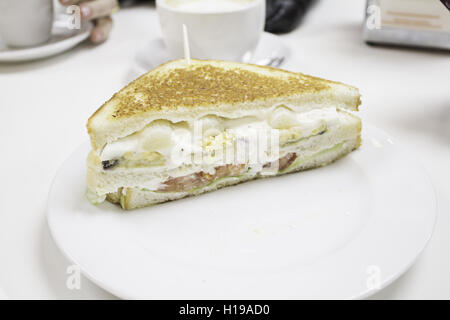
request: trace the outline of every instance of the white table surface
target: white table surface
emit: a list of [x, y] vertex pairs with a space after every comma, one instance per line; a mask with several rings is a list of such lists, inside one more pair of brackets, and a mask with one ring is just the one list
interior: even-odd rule
[[[161, 35], [154, 9], [146, 6], [122, 10], [115, 15], [113, 32], [110, 39], [98, 48], [85, 43], [64, 54], [45, 60], [20, 64], [0, 64], [0, 159], [3, 169], [0, 174], [0, 298], [89, 299], [115, 298], [82, 277], [80, 290], [69, 290], [66, 286], [66, 269], [70, 263], [63, 257], [51, 238], [46, 224], [45, 211], [48, 190], [57, 169], [73, 150], [88, 138], [85, 128], [86, 121], [93, 111], [125, 84], [135, 52], [145, 41]], [[294, 53], [284, 67], [290, 69], [348, 83], [359, 87], [363, 96], [362, 117], [388, 132], [409, 149], [415, 160], [421, 162], [434, 184], [438, 202], [438, 220], [433, 238], [420, 258], [407, 273], [387, 288], [376, 294], [374, 298], [402, 299], [417, 298], [450, 299], [450, 53], [366, 46], [360, 37], [365, 0], [321, 0], [296, 31], [283, 37]]]

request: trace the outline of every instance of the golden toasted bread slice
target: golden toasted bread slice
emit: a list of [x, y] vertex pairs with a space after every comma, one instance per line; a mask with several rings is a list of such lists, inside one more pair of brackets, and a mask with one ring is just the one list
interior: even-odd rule
[[307, 111], [316, 108], [336, 107], [356, 111], [360, 103], [360, 94], [356, 88], [340, 83], [301, 74], [268, 67], [231, 62], [192, 60], [189, 66], [185, 60], [175, 60], [162, 65], [141, 76], [117, 93], [91, 116], [87, 125], [93, 149], [97, 151], [102, 149], [106, 144], [141, 130], [153, 120], [164, 119], [174, 122], [194, 120], [206, 114], [214, 114], [228, 118], [235, 118], [254, 115], [277, 104], [287, 104], [297, 112]]

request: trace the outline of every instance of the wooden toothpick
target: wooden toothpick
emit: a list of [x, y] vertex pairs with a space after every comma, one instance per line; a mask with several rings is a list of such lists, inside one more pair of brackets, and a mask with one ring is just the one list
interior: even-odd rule
[[190, 52], [188, 35], [187, 28], [185, 24], [184, 23], [182, 27], [183, 33], [183, 37], [184, 51], [185, 61], [186, 59], [188, 66], [190, 63]]

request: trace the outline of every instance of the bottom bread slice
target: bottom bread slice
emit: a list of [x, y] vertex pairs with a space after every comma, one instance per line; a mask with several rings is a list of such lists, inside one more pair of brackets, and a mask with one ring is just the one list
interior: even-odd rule
[[256, 175], [252, 176], [230, 177], [221, 178], [203, 187], [187, 192], [156, 192], [138, 188], [123, 188], [114, 193], [109, 193], [106, 198], [109, 202], [120, 204], [122, 208], [128, 210], [150, 206], [154, 204], [175, 200], [208, 192], [247, 181], [259, 178], [278, 176], [286, 174], [315, 168], [327, 165], [346, 155], [359, 147], [361, 143], [360, 134], [338, 144], [328, 149], [323, 150], [311, 156], [304, 158], [299, 157], [288, 169], [269, 176]]

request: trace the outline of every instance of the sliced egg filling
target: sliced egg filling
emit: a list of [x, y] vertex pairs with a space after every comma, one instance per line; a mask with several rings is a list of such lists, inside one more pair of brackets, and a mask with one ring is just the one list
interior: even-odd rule
[[[174, 123], [167, 120], [156, 120], [147, 125], [144, 129], [129, 136], [117, 140], [106, 145], [100, 155], [103, 170], [112, 170], [116, 168], [163, 167], [167, 169], [176, 168], [197, 161], [218, 167], [228, 164], [247, 164], [256, 159], [263, 165], [276, 161], [287, 154], [290, 146], [294, 145], [303, 139], [322, 134], [339, 123], [338, 111], [334, 108], [314, 110], [304, 113], [297, 113], [283, 105], [262, 114], [258, 117], [250, 116], [234, 119], [225, 118], [214, 115], [207, 115], [191, 123], [185, 122]], [[273, 153], [276, 148], [279, 153]]]

